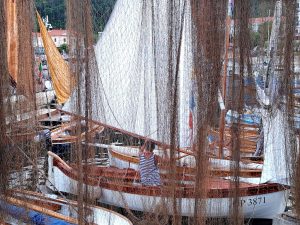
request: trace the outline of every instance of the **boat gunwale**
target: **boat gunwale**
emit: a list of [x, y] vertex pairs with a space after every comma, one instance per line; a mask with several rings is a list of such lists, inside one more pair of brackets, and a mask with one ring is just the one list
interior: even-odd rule
[[[120, 160], [122, 160], [129, 163], [139, 164], [139, 158], [123, 153], [118, 152], [111, 148], [109, 148], [109, 151], [112, 156]], [[252, 177], [250, 178], [257, 177], [261, 177], [261, 174], [262, 170], [260, 169], [241, 169], [239, 172], [242, 177]], [[233, 172], [228, 169], [222, 169], [210, 168], [209, 171], [211, 175], [228, 176], [232, 175]], [[188, 166], [177, 166], [176, 169], [177, 172], [185, 173], [190, 174], [195, 174], [196, 170], [195, 168]], [[162, 163], [158, 163], [159, 168], [162, 169], [166, 169], [168, 168], [165, 161]]]

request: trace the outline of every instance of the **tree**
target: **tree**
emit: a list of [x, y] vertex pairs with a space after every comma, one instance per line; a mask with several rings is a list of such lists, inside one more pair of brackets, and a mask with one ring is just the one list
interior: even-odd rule
[[251, 10], [250, 14], [252, 18], [262, 17], [266, 17], [274, 14], [274, 9], [275, 1], [277, 0], [250, 0]]
[[65, 27], [66, 16], [65, 15], [66, 8], [65, 5], [65, 1], [57, 0], [36, 0], [36, 7], [38, 11], [41, 15], [43, 17], [47, 16], [49, 17], [49, 21], [54, 29], [64, 29]]
[[[37, 9], [43, 18], [48, 15], [49, 21], [54, 29], [66, 29], [66, 8], [65, 1], [61, 0], [35, 0]], [[92, 12], [94, 31], [96, 34], [103, 31], [106, 24], [109, 18], [115, 4], [116, 0], [92, 0]]]
[[266, 22], [260, 25], [258, 30], [260, 37], [260, 42], [262, 45], [266, 45], [264, 44], [270, 40], [268, 40], [270, 37], [270, 33], [272, 29], [272, 22]]
[[251, 31], [250, 33], [251, 43], [251, 49], [252, 49], [257, 46], [259, 45], [260, 41], [260, 36], [258, 32]]
[[61, 53], [65, 52], [68, 53], [69, 51], [68, 45], [65, 43], [61, 45], [58, 47], [59, 52]]

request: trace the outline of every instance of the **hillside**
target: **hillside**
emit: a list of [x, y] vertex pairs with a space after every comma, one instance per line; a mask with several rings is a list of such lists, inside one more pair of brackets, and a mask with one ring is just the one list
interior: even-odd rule
[[[36, 0], [36, 6], [42, 17], [49, 16], [49, 21], [54, 28], [65, 28], [66, 18], [65, 1], [61, 0]], [[104, 27], [107, 22], [115, 4], [116, 0], [91, 0], [92, 4], [92, 10], [94, 27], [95, 33], [103, 31]], [[275, 0], [251, 0], [251, 17], [262, 17], [272, 15], [274, 10]]]
[[[56, 29], [60, 28], [64, 29], [66, 25], [66, 10], [65, 1], [61, 0], [35, 0], [37, 10], [38, 10], [42, 17], [48, 15], [50, 24]], [[116, 0], [91, 0], [92, 4], [92, 10], [94, 27], [95, 33], [103, 31], [105, 25], [108, 20], [111, 13], [115, 4]]]

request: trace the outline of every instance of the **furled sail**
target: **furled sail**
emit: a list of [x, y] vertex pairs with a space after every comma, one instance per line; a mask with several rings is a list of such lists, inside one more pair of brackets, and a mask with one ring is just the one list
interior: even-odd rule
[[55, 45], [53, 41], [48, 33], [46, 28], [38, 12], [37, 11], [37, 16], [44, 47], [47, 58], [48, 66], [53, 84], [54, 89], [57, 97], [58, 103], [62, 104], [67, 101], [71, 94], [74, 81], [70, 73], [68, 64], [62, 57]]

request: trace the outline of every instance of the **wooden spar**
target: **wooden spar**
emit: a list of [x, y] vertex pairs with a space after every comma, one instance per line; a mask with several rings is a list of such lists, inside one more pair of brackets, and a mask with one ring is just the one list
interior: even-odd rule
[[[74, 124], [70, 123], [64, 125], [63, 126], [52, 131], [52, 136], [51, 134], [52, 142], [55, 143], [70, 142], [74, 142], [79, 138], [82, 140], [80, 141], [84, 141], [86, 136], [86, 132], [82, 132], [79, 137], [75, 135], [67, 135], [61, 136], [60, 134], [61, 132], [73, 127]], [[96, 125], [89, 129], [88, 134], [92, 134], [98, 131], [99, 132], [101, 133], [104, 129], [105, 128], [100, 125], [96, 124]]]
[[[72, 127], [73, 126], [69, 123], [63, 125], [59, 128], [52, 131], [52, 142], [55, 143], [74, 142], [77, 138], [73, 136], [66, 136], [60, 137], [59, 133], [60, 133]], [[94, 129], [91, 130], [91, 132], [96, 132], [94, 131], [100, 130], [101, 133], [105, 126], [106, 127], [113, 130], [133, 136], [133, 137], [142, 138], [146, 139], [146, 138], [117, 128], [104, 124], [97, 121], [90, 120], [91, 124], [96, 124], [99, 126], [92, 126]], [[241, 147], [241, 151], [247, 153], [253, 153], [253, 152], [252, 148], [249, 148], [249, 144], [253, 145], [253, 140], [245, 138], [244, 137], [248, 135], [249, 134], [244, 133], [240, 133], [243, 137], [243, 143]], [[178, 151], [179, 152], [184, 154], [184, 156], [180, 156], [177, 160], [181, 158], [182, 157], [190, 156], [194, 156], [194, 153], [186, 149], [177, 149]], [[63, 113], [68, 114], [75, 117], [80, 118], [80, 116], [76, 115], [73, 114], [68, 112], [62, 111]], [[250, 137], [254, 137], [255, 135], [256, 130], [252, 131], [250, 128], [250, 133], [254, 134]], [[219, 132], [212, 130], [211, 132], [218, 136]], [[128, 157], [125, 161], [127, 160], [128, 162], [136, 161], [138, 159], [131, 159], [128, 161]], [[211, 158], [217, 158], [216, 156], [212, 155]], [[225, 133], [228, 137], [227, 133], [228, 133], [226, 128], [226, 132]], [[168, 146], [162, 144], [163, 147]], [[160, 142], [154, 141], [158, 144]], [[244, 130], [245, 133], [248, 130]], [[82, 134], [81, 137], [85, 137]], [[220, 174], [220, 171], [216, 173]], [[161, 149], [164, 150], [169, 150], [167, 149]], [[227, 148], [227, 144], [225, 147]], [[224, 144], [223, 147], [224, 149]], [[248, 159], [247, 162], [249, 161]]]
[[[29, 191], [27, 190], [9, 189], [8, 191], [15, 199], [15, 195], [18, 198], [23, 196], [28, 198], [32, 198], [38, 200], [40, 199], [42, 202], [46, 202], [47, 201], [51, 203], [55, 203], [62, 206], [62, 205], [66, 205], [71, 206], [76, 208], [78, 203], [75, 201], [68, 199], [56, 198], [52, 198], [48, 197], [41, 193]], [[95, 205], [95, 206], [90, 207], [94, 212], [94, 214], [100, 211], [107, 212], [117, 217], [122, 218], [128, 222], [125, 224], [132, 224], [126, 217], [112, 210], [101, 207]], [[90, 223], [88, 224], [95, 225], [95, 223], [94, 223]], [[97, 221], [97, 224], [100, 224], [99, 221]], [[109, 223], [110, 224], [113, 222]]]
[[[255, 139], [259, 137], [258, 130], [248, 130], [242, 129], [240, 132], [240, 138], [249, 139]], [[230, 137], [231, 135], [229, 128], [226, 127], [224, 133], [225, 135]], [[220, 133], [220, 131], [218, 130], [211, 129], [210, 133], [213, 134], [219, 135]]]
[[[15, 143], [21, 142], [24, 141], [33, 140], [37, 133], [42, 130], [48, 128], [46, 129], [51, 129], [51, 127], [47, 127], [41, 126], [39, 123], [37, 126], [38, 129], [28, 128], [28, 122], [30, 118], [26, 118], [26, 119], [16, 122], [13, 127], [10, 131], [5, 132], [4, 136], [1, 138], [6, 139], [9, 143], [11, 139], [13, 139]], [[38, 114], [38, 115], [36, 119], [38, 122], [46, 121], [49, 116], [49, 113], [48, 113], [44, 113], [40, 114], [41, 112], [42, 111], [38, 110], [35, 112], [36, 111], [29, 113], [33, 115]], [[52, 116], [57, 116], [59, 112], [58, 110], [55, 110], [51, 112], [50, 113]]]
[[31, 204], [47, 209], [53, 211], [57, 211], [61, 209], [61, 204], [58, 204], [52, 201], [46, 201], [45, 199], [35, 198], [28, 198], [28, 196], [23, 196], [25, 195], [19, 196], [13, 195], [15, 196], [9, 196], [19, 200], [24, 201]]
[[77, 224], [78, 224], [78, 221], [76, 219], [68, 217], [56, 212], [54, 212], [50, 210], [43, 207], [38, 206], [21, 200], [12, 197], [8, 197], [4, 199], [11, 204], [29, 209], [45, 214], [49, 216], [63, 220], [70, 223]]
[[223, 147], [224, 129], [225, 125], [226, 105], [226, 85], [227, 73], [228, 55], [229, 44], [230, 26], [231, 20], [229, 14], [226, 18], [226, 29], [225, 52], [225, 56], [224, 69], [222, 87], [222, 96], [225, 107], [224, 109], [221, 109], [221, 113], [219, 125], [220, 134], [219, 137], [219, 158], [224, 158]]
[[[66, 202], [67, 201], [59, 198], [50, 198], [46, 196], [43, 194], [26, 190], [10, 189], [12, 190], [7, 190], [9, 191], [11, 195], [19, 194], [27, 196], [32, 196], [36, 198], [42, 199], [42, 201], [49, 201], [59, 203], [66, 204]], [[68, 200], [67, 203], [72, 204], [70, 205], [75, 205], [77, 204], [70, 200]]]
[[[117, 152], [112, 149], [109, 149], [111, 156], [129, 163], [138, 164], [139, 164], [139, 158], [126, 154]], [[240, 172], [240, 176], [245, 177], [260, 177], [261, 175], [262, 170], [260, 169], [241, 169]], [[229, 169], [210, 168], [209, 170], [211, 175], [216, 176], [223, 176], [223, 177], [232, 175], [233, 173], [234, 172]], [[176, 172], [182, 175], [187, 174], [195, 174], [196, 172], [195, 168], [188, 166], [177, 166], [176, 168]], [[162, 170], [167, 170], [171, 167], [168, 166], [168, 160], [164, 160], [164, 161], [158, 163], [158, 167]]]
[[[102, 126], [106, 128], [108, 128], [117, 132], [118, 132], [134, 137], [138, 139], [150, 141], [159, 146], [163, 148], [168, 148], [171, 146], [169, 145], [156, 140], [140, 135], [124, 130], [120, 128], [117, 128], [107, 124], [97, 121], [91, 119], [90, 121], [94, 123]], [[77, 117], [84, 120], [84, 117], [67, 111], [61, 110], [59, 109], [61, 112], [72, 116]]]
[[[104, 128], [108, 128], [114, 131], [119, 132], [126, 135], [131, 136], [135, 138], [143, 140], [152, 142], [160, 147], [160, 148], [165, 149], [169, 149], [170, 147], [170, 145], [166, 144], [156, 140], [149, 138], [124, 130], [120, 128], [117, 128], [112, 126], [98, 121], [92, 120], [90, 119], [89, 121], [93, 123], [97, 124], [104, 127]], [[73, 113], [58, 109], [61, 112], [78, 118], [83, 119], [84, 119], [84, 117]], [[178, 148], [177, 151], [189, 155], [194, 156], [194, 153], [190, 151], [183, 149]], [[54, 132], [60, 129], [59, 127], [58, 129], [54, 131]]]
[[[93, 133], [97, 131], [102, 132], [104, 128], [107, 128], [117, 132], [123, 133], [123, 134], [139, 139], [146, 140], [150, 140], [157, 144], [160, 150], [167, 151], [170, 149], [166, 148], [170, 146], [152, 139], [148, 139], [140, 135], [123, 130], [94, 120], [89, 120], [90, 124], [94, 124], [98, 125], [98, 128], [93, 125], [95, 129], [91, 129]], [[249, 129], [242, 129], [241, 134], [242, 143], [241, 147], [241, 151], [245, 153], [253, 153], [254, 148], [250, 148], [249, 145], [254, 146], [253, 138], [257, 137], [257, 130], [251, 126]], [[71, 136], [61, 136], [58, 134], [72, 127], [70, 123], [62, 125], [60, 128], [52, 130], [52, 141], [55, 145], [55, 143], [74, 142], [77, 137]], [[177, 151], [185, 155], [181, 157], [194, 156], [194, 153], [187, 149], [183, 148], [178, 148]], [[83, 119], [84, 117], [68, 112], [61, 110], [59, 111], [64, 114]], [[219, 131], [211, 130], [210, 132], [215, 135], [219, 135]], [[224, 135], [226, 135], [226, 137], [230, 137], [226, 126]], [[218, 156], [210, 155], [211, 158], [218, 158]], [[222, 147], [228, 149], [228, 145], [224, 146], [224, 142]], [[210, 144], [216, 146], [216, 142]], [[177, 160], [181, 158], [180, 156]], [[247, 164], [248, 162], [250, 160], [247, 160]]]
[[[240, 136], [239, 134], [241, 141], [242, 142], [251, 142], [255, 144], [256, 144], [257, 140], [259, 136], [258, 136], [257, 132], [252, 134], [250, 132], [249, 134], [245, 133], [244, 134], [241, 130]], [[229, 130], [225, 130], [224, 135], [225, 140], [227, 138], [231, 138], [231, 134]], [[213, 130], [212, 129], [211, 134], [214, 134], [215, 136], [220, 134], [220, 132], [218, 131]]]
[[[129, 182], [140, 181], [140, 176], [139, 172], [133, 169], [128, 169], [110, 168], [108, 172], [108, 168], [104, 167], [90, 166], [84, 166], [84, 167], [89, 175], [89, 177], [98, 179], [100, 177], [103, 179], [112, 180], [116, 182], [117, 180], [121, 182], [125, 181]], [[193, 173], [195, 169], [188, 167], [176, 167], [176, 175], [175, 177], [177, 181], [195, 181], [195, 176]], [[261, 175], [261, 170], [257, 169], [250, 169], [246, 170], [241, 170], [243, 177], [248, 178], [259, 178]], [[219, 177], [223, 177], [232, 176], [233, 174], [230, 169], [224, 170], [215, 169], [210, 171], [211, 176]], [[160, 174], [161, 179], [163, 183], [167, 184], [172, 178], [173, 174], [167, 173], [165, 172]], [[76, 168], [71, 167], [74, 169]]]

